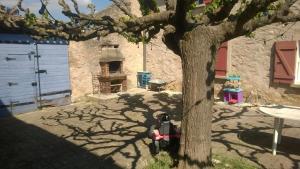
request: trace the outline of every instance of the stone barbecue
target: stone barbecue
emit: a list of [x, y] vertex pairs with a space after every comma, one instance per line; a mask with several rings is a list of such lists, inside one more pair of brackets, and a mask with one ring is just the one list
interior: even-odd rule
[[127, 77], [125, 73], [123, 71], [123, 64], [124, 58], [119, 49], [119, 45], [117, 44], [105, 43], [101, 45], [101, 49], [100, 62], [101, 72], [99, 78], [100, 89], [100, 93], [106, 94], [113, 93], [122, 92], [127, 90]]

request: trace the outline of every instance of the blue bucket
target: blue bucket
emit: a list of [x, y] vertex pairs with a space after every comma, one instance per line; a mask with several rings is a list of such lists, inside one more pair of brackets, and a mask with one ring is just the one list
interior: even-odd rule
[[151, 73], [147, 71], [143, 71], [145, 72], [138, 72], [137, 75], [137, 87], [142, 88], [146, 88], [146, 87], [148, 84], [151, 78]]

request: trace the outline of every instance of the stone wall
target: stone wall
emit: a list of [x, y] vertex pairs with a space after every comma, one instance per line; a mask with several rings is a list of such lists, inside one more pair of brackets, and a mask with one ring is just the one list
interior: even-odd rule
[[95, 39], [83, 42], [71, 42], [69, 47], [70, 63], [70, 72], [72, 91], [72, 100], [75, 101], [79, 99], [83, 96], [93, 93], [92, 78], [92, 73], [96, 74], [100, 72], [100, 67], [99, 58], [101, 54], [100, 44], [104, 41], [110, 40], [113, 43], [119, 44], [120, 51], [123, 55], [125, 59], [123, 63], [124, 71], [127, 75], [127, 84], [129, 89], [135, 87], [137, 83], [136, 76], [137, 72], [142, 70], [142, 63], [143, 59], [142, 54], [142, 44], [138, 45], [126, 42], [128, 41], [121, 36], [114, 34], [100, 40]]
[[[300, 21], [299, 23], [286, 25], [280, 24], [274, 24], [261, 28], [254, 32], [255, 38], [240, 37], [230, 41], [229, 46], [230, 49], [229, 52], [230, 61], [229, 74], [240, 74], [242, 81], [242, 86], [245, 91], [245, 95], [246, 99], [251, 93], [256, 93], [263, 99], [268, 100], [274, 102], [289, 104], [296, 104], [300, 105], [300, 88], [292, 87], [288, 85], [281, 85], [272, 83], [273, 65], [274, 51], [273, 46], [276, 41], [289, 40], [300, 40]], [[220, 85], [216, 85], [217, 93], [220, 88]], [[218, 84], [224, 83], [222, 80], [217, 80]], [[285, 35], [277, 37], [283, 33]]]
[[[229, 73], [239, 74], [242, 79], [242, 86], [245, 92], [245, 99], [254, 93], [261, 100], [266, 100], [270, 102], [299, 105], [300, 103], [300, 88], [296, 88], [285, 85], [280, 85], [271, 83], [273, 48], [274, 41], [285, 40], [300, 40], [300, 22], [292, 26], [291, 24], [285, 25], [279, 24], [275, 24], [261, 28], [254, 32], [255, 38], [239, 37], [229, 42]], [[119, 35], [113, 34], [105, 38], [98, 40], [92, 40], [84, 42], [70, 42], [70, 59], [71, 79], [73, 94], [73, 101], [85, 95], [92, 93], [91, 73], [99, 71], [99, 56], [101, 52], [99, 48], [101, 41], [109, 40], [120, 45], [120, 49], [125, 58], [124, 65], [124, 70], [128, 77], [128, 89], [136, 87], [136, 76], [137, 72], [142, 70], [143, 55], [142, 44], [136, 44], [130, 43]], [[147, 45], [147, 70], [152, 73], [153, 78], [157, 79], [161, 79], [168, 82], [168, 89], [172, 90], [181, 91], [182, 81], [182, 73], [180, 57], [176, 55], [165, 46], [161, 39], [162, 32]], [[225, 80], [220, 79], [216, 79], [215, 94], [221, 96], [220, 90]], [[139, 9], [139, 5], [136, 0], [131, 0], [131, 9], [135, 14], [140, 15]], [[107, 12], [116, 17], [120, 15], [119, 10], [110, 6]], [[286, 32], [283, 37], [276, 37], [284, 32]], [[265, 44], [263, 40], [267, 40]]]
[[147, 44], [147, 56], [146, 54], [147, 62], [147, 70], [151, 72], [154, 79], [159, 79], [163, 80], [168, 83], [167, 88], [170, 90], [181, 91], [182, 76], [182, 72], [181, 61], [180, 57], [167, 48], [165, 44], [162, 41], [162, 32], [157, 35], [158, 38], [152, 40], [151, 43]]
[[92, 93], [92, 73], [96, 72], [95, 73], [100, 71], [99, 63], [98, 59], [100, 50], [100, 46], [96, 45], [95, 40], [89, 40], [91, 41], [79, 42], [70, 42], [69, 49], [69, 58], [70, 70], [70, 74], [72, 93], [72, 101], [78, 99], [82, 96]]
[[[278, 23], [266, 26], [259, 29], [254, 32], [255, 38], [239, 37], [230, 41], [228, 55], [229, 53], [229, 74], [240, 74], [242, 81], [242, 87], [244, 91], [245, 99], [256, 98], [259, 102], [264, 103], [266, 102], [284, 104], [295, 105], [300, 106], [300, 87], [292, 87], [289, 85], [276, 84], [272, 83], [274, 52], [273, 46], [276, 41], [289, 41], [291, 40], [300, 41], [300, 22], [297, 23], [283, 24]], [[221, 87], [224, 82], [222, 79], [217, 79], [215, 87], [217, 95], [221, 96], [220, 91]], [[292, 9], [295, 13], [300, 14], [300, 2], [296, 2]], [[284, 36], [278, 36], [282, 34]]]
[[[102, 42], [109, 41], [113, 43], [118, 44], [121, 52], [125, 58], [124, 63], [124, 71], [127, 75], [128, 90], [137, 86], [137, 72], [143, 70], [143, 47], [142, 43], [137, 44], [131, 43], [121, 36], [116, 34], [112, 34], [99, 40], [94, 39], [83, 42], [71, 42], [69, 47], [70, 63], [70, 71], [72, 91], [72, 100], [75, 101], [86, 95], [91, 94], [93, 90], [92, 85], [92, 73], [96, 73], [100, 71], [99, 58], [101, 54], [100, 45]], [[154, 78], [158, 78], [170, 83], [169, 88], [175, 90], [181, 90], [181, 69], [180, 58], [167, 48], [163, 43], [161, 39], [161, 33], [156, 37], [158, 38], [152, 40], [151, 43], [147, 44], [147, 70], [151, 72]], [[109, 8], [98, 14], [101, 15], [108, 14], [113, 17], [116, 18], [121, 16], [120, 10], [114, 6], [110, 6]], [[131, 4], [131, 11], [138, 16], [141, 15], [138, 2], [134, 0], [130, 0]]]

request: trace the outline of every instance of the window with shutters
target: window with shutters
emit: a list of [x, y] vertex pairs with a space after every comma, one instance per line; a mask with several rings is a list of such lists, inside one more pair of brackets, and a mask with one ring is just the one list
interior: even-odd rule
[[226, 77], [228, 70], [228, 42], [224, 42], [219, 48], [217, 52], [216, 58], [215, 69], [215, 74], [216, 78], [219, 78]]
[[295, 65], [297, 60], [297, 63], [299, 59], [296, 57], [298, 56], [297, 51], [297, 42], [295, 41], [280, 41], [275, 43], [274, 48], [275, 49], [274, 54], [275, 55], [274, 62], [273, 83], [289, 84], [293, 84], [297, 81], [298, 77], [298, 70], [295, 69], [299, 67]]

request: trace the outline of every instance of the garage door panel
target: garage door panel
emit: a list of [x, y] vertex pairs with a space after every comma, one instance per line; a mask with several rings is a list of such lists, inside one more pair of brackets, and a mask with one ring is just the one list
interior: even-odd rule
[[[67, 52], [68, 46], [66, 45], [48, 45], [42, 44], [44, 45], [38, 45], [39, 52], [40, 58], [39, 57], [40, 65], [39, 65], [41, 70], [46, 70], [47, 73], [40, 74], [41, 86], [41, 93], [44, 94], [58, 93], [64, 91], [69, 91], [70, 89], [69, 69], [68, 60], [68, 50]], [[54, 94], [50, 96], [46, 96], [49, 98], [59, 98], [63, 96], [60, 94]], [[45, 96], [42, 97], [45, 98]]]
[[0, 44], [0, 75], [1, 83], [0, 82], [1, 91], [0, 92], [1, 102], [6, 105], [18, 104], [29, 103], [35, 102], [35, 90], [32, 84], [35, 80], [34, 58], [32, 54], [32, 49], [31, 45], [27, 44]]

